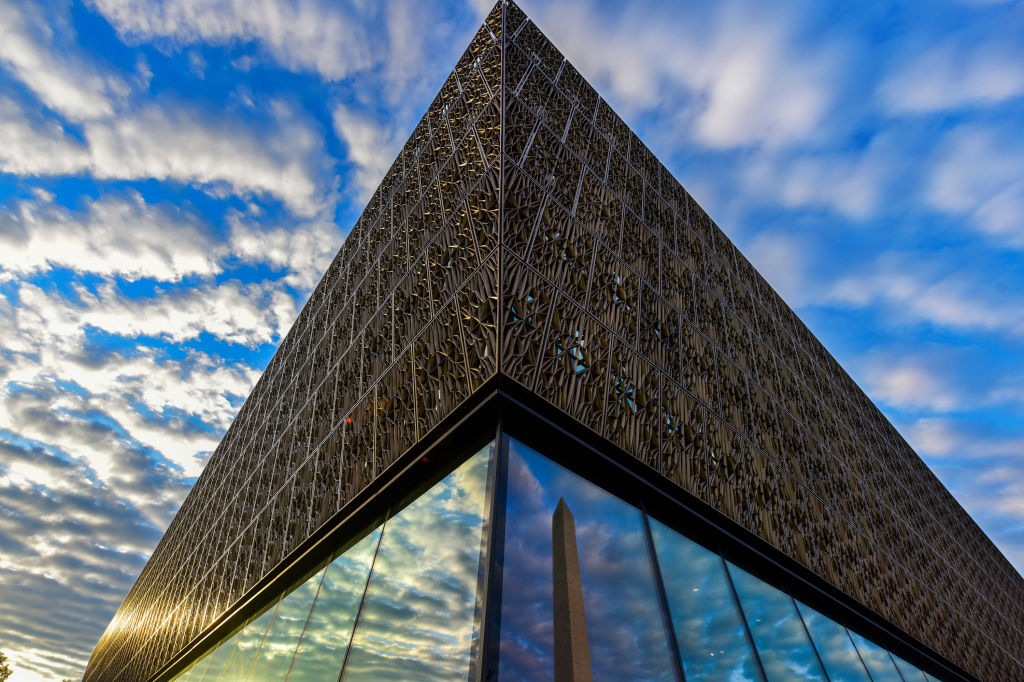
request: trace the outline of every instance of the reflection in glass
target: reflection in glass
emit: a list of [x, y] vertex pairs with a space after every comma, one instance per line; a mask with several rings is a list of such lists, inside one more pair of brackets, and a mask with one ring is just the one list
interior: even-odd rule
[[593, 680], [665, 680], [676, 679], [639, 510], [587, 482], [516, 441], [510, 440], [501, 622], [499, 673], [501, 680], [532, 680], [553, 678], [552, 514], [563, 496], [574, 517]]
[[[200, 682], [203, 678], [206, 672], [214, 658], [216, 648], [207, 651], [200, 659], [178, 677], [174, 678], [175, 682]], [[221, 644], [226, 644], [229, 651], [233, 644], [233, 637], [227, 642]]]
[[241, 634], [241, 629], [218, 646], [207, 658], [208, 663], [203, 670], [201, 675], [197, 674], [192, 677], [192, 682], [216, 682], [219, 678], [220, 673], [223, 671], [234, 650], [236, 644]]
[[833, 682], [871, 682], [869, 677], [851, 640], [844, 627], [797, 600], [797, 605], [830, 679]]
[[890, 652], [890, 654], [905, 682], [926, 682], [927, 679], [923, 672], [918, 669], [914, 666], [895, 655]]
[[487, 483], [491, 446], [487, 447], [386, 522], [363, 607], [357, 623], [344, 673], [344, 680], [374, 680], [387, 679], [416, 680], [467, 679], [479, 632], [475, 617], [482, 562], [481, 551], [488, 510]]
[[721, 558], [651, 518], [651, 530], [687, 682], [702, 680], [760, 681], [761, 677], [754, 661], [746, 631], [727, 580]]
[[314, 605], [294, 658], [288, 678], [288, 682], [319, 682], [323, 680], [336, 680], [341, 669], [349, 643], [358, 608], [363, 595], [381, 530], [377, 528], [338, 557], [327, 567]]
[[236, 682], [245, 679], [263, 641], [266, 632], [274, 616], [276, 604], [252, 621], [239, 632], [234, 648], [224, 668], [217, 677], [213, 677], [215, 671], [212, 665], [205, 678], [210, 681], [215, 680], [222, 682]]
[[794, 680], [825, 680], [822, 669], [797, 613], [793, 600], [787, 595], [729, 563], [728, 567], [766, 675], [770, 682]]
[[249, 682], [279, 682], [287, 676], [288, 669], [319, 587], [324, 571], [319, 569], [314, 575], [283, 597], [258, 653], [248, 677]]
[[874, 682], [903, 682], [901, 676], [897, 670], [892, 659], [887, 651], [860, 635], [851, 631], [850, 634]]

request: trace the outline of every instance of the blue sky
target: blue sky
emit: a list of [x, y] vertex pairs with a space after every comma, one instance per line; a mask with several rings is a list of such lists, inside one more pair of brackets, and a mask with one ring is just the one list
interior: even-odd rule
[[[489, 1], [90, 0], [86, 2], [0, 0], [0, 644], [17, 671], [13, 681], [79, 676], [90, 651], [192, 483], [372, 191], [484, 16]], [[895, 2], [723, 0], [715, 3], [522, 0], [522, 6], [688, 188], [900, 430], [1019, 570], [1024, 568], [1024, 71], [1024, 6], [1021, 2], [929, 0]]]

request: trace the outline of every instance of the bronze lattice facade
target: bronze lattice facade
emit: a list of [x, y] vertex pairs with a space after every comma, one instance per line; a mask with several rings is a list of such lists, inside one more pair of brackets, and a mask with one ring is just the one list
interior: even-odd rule
[[169, 678], [176, 661], [268, 585], [316, 533], [342, 519], [398, 470], [420, 442], [431, 439], [485, 389], [506, 385], [636, 461], [638, 470], [688, 503], [705, 505], [872, 614], [907, 635], [967, 679], [1024, 680], [1024, 581], [841, 367], [648, 149], [514, 4], [497, 4], [398, 156], [240, 412], [99, 643], [89, 663], [85, 680]]

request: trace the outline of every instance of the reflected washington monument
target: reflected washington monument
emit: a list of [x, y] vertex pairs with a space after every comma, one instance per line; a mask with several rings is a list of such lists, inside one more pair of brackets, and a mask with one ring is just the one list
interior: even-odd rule
[[588, 682], [593, 679], [591, 667], [574, 518], [563, 498], [560, 498], [552, 519], [553, 608], [554, 638], [554, 679], [558, 682]]
[[95, 648], [84, 680], [220, 682], [275, 680], [721, 680], [1024, 681], [1024, 581], [870, 400], [669, 171], [514, 3], [501, 1], [490, 12], [380, 184]]

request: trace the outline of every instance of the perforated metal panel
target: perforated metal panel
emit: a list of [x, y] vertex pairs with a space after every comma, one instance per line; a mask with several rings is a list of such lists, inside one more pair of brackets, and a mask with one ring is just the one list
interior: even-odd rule
[[500, 372], [599, 434], [766, 541], [944, 657], [984, 680], [1024, 679], [1024, 582], [898, 433], [687, 192], [517, 7], [498, 3], [404, 147], [240, 412], [98, 645], [84, 679], [146, 680], [205, 631], [315, 530], [324, 524], [489, 378]]

